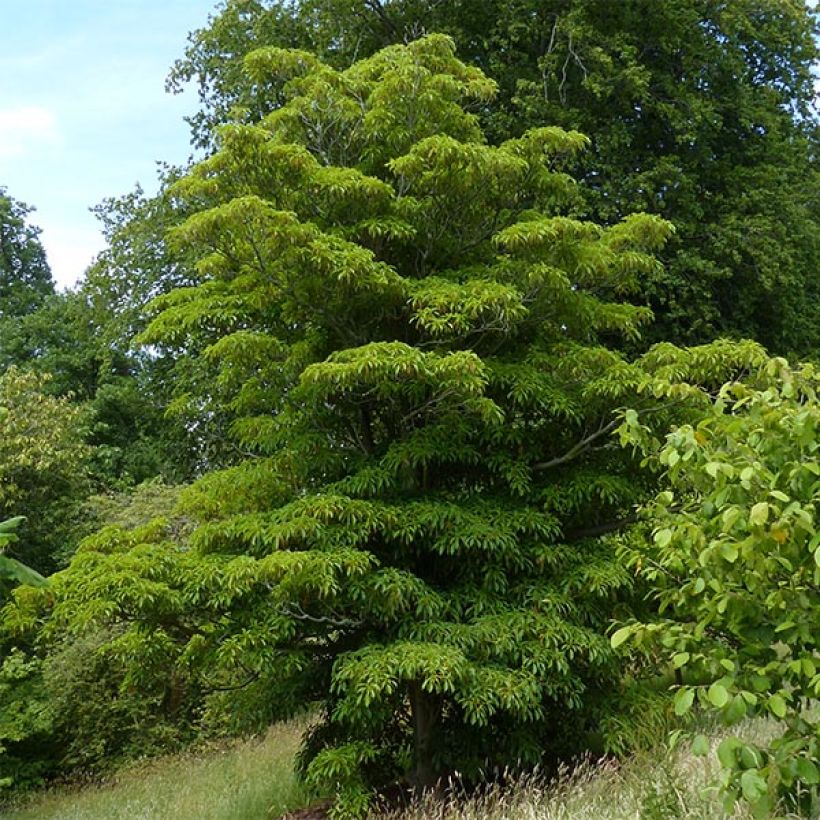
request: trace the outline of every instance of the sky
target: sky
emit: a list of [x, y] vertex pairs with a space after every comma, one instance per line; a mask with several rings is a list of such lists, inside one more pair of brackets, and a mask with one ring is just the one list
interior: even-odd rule
[[139, 182], [148, 192], [156, 191], [156, 162], [182, 163], [190, 156], [189, 129], [182, 117], [196, 110], [196, 91], [174, 96], [164, 91], [164, 80], [173, 62], [184, 53], [187, 32], [204, 26], [217, 0], [0, 0], [0, 184], [12, 197], [36, 208], [29, 221], [42, 229], [41, 238], [55, 279], [61, 288], [74, 284], [104, 243], [96, 220], [88, 209], [106, 197], [126, 194]]

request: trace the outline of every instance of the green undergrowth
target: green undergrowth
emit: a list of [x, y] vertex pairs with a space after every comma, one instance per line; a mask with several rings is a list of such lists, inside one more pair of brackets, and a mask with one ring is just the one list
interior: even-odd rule
[[130, 766], [102, 784], [56, 788], [39, 794], [6, 811], [0, 810], [0, 817], [6, 820], [171, 820], [255, 820], [279, 815], [304, 803], [306, 798], [295, 778], [293, 763], [305, 723], [294, 722], [275, 726], [263, 737], [225, 745], [217, 749], [164, 757]]

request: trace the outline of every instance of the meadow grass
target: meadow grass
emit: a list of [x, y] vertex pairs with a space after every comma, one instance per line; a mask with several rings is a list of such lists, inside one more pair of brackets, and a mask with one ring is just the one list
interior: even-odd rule
[[230, 744], [198, 754], [188, 753], [165, 757], [130, 766], [103, 784], [56, 788], [39, 794], [0, 815], [9, 820], [258, 820], [269, 817], [277, 817], [285, 811], [305, 803], [306, 797], [296, 780], [293, 763], [305, 722], [293, 722], [275, 726], [263, 737]]
[[[231, 744], [211, 751], [170, 756], [128, 767], [105, 784], [59, 788], [39, 794], [0, 816], [12, 820], [266, 820], [308, 803], [307, 796], [297, 783], [292, 766], [305, 722], [276, 725], [264, 737]], [[720, 769], [714, 751], [727, 732], [715, 729], [711, 734], [711, 754], [696, 758], [684, 743], [673, 753], [660, 748], [655, 754], [637, 755], [622, 763], [584, 761], [548, 782], [536, 774], [504, 786], [494, 786], [477, 795], [467, 795], [454, 784], [444, 799], [428, 796], [405, 810], [375, 814], [387, 820], [724, 820], [752, 820], [749, 810], [740, 804], [728, 815], [714, 786]], [[756, 721], [736, 728], [750, 742], [766, 742], [779, 729], [774, 722]], [[790, 817], [779, 811], [777, 818]]]
[[[653, 754], [637, 755], [622, 763], [583, 761], [571, 770], [565, 769], [549, 782], [536, 774], [521, 779], [512, 785], [491, 787], [477, 795], [466, 795], [453, 783], [444, 800], [428, 796], [405, 810], [386, 815], [392, 820], [752, 820], [749, 807], [738, 803], [730, 814], [724, 811], [720, 794], [715, 787], [720, 768], [715, 754], [718, 744], [730, 732], [715, 730], [710, 733], [710, 753], [703, 757], [693, 755], [685, 743], [672, 753], [661, 748]], [[779, 730], [774, 722], [757, 721], [738, 726], [732, 734], [740, 733], [749, 742], [766, 742]], [[786, 812], [777, 812], [776, 818], [790, 818]]]

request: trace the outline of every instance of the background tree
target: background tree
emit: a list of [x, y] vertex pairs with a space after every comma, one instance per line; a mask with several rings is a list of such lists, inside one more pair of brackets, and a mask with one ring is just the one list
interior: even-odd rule
[[54, 292], [54, 286], [44, 250], [39, 239], [40, 230], [27, 222], [33, 209], [7, 195], [5, 188], [0, 187], [0, 322], [4, 323], [10, 318], [24, 316], [38, 307], [46, 297]]
[[[160, 475], [167, 480], [182, 480], [193, 473], [197, 459], [194, 440], [181, 423], [164, 417], [170, 394], [169, 381], [175, 364], [147, 352], [133, 350], [133, 337], [145, 324], [139, 313], [155, 295], [185, 282], [178, 261], [171, 262], [163, 239], [173, 213], [164, 194], [148, 199], [139, 189], [132, 194], [104, 202], [97, 209], [108, 245], [86, 272], [78, 288], [54, 294], [49, 274], [48, 287], [37, 289], [29, 277], [18, 277], [19, 292], [27, 294], [27, 312], [0, 319], [0, 371], [12, 366], [48, 376], [42, 388], [54, 396], [67, 397], [88, 408], [88, 442], [93, 448], [92, 472], [98, 488], [120, 489]], [[174, 172], [168, 169], [162, 185], [166, 187]]]
[[336, 812], [362, 812], [377, 786], [401, 777], [421, 788], [453, 768], [472, 778], [494, 767], [554, 758], [591, 744], [619, 666], [605, 634], [614, 612], [628, 612], [633, 580], [602, 535], [627, 525], [629, 507], [652, 490], [652, 476], [609, 438], [627, 401], [660, 426], [706, 400], [705, 389], [763, 359], [759, 346], [722, 344], [686, 351], [664, 344], [634, 362], [604, 344], [619, 337], [634, 338], [651, 314], [623, 300], [658, 263], [651, 254], [669, 237], [671, 226], [653, 215], [633, 215], [608, 228], [557, 214], [575, 189], [564, 169], [587, 140], [552, 126], [491, 147], [468, 106], [489, 104], [496, 88], [479, 70], [461, 64], [448, 37], [433, 36], [385, 50], [340, 72], [304, 52], [264, 49], [249, 56], [246, 67], [258, 88], [279, 83], [284, 103], [258, 125], [232, 124], [221, 129], [218, 150], [171, 190], [192, 213], [172, 234], [175, 247], [198, 258], [199, 283], [159, 297], [142, 340], [162, 353], [180, 350], [212, 374], [204, 406], [221, 408], [243, 460], [206, 476], [187, 494], [186, 510], [203, 522], [184, 546], [170, 544], [161, 526], [131, 534], [109, 529], [85, 542], [68, 568], [52, 579], [53, 596], [21, 595], [5, 615], [7, 633], [62, 636], [112, 629], [129, 684], [170, 698], [174, 680], [203, 699], [205, 723], [228, 730], [257, 727], [319, 701], [322, 718], [306, 742], [302, 767], [311, 783], [340, 794]]
[[778, 352], [814, 353], [820, 345], [816, 261], [820, 253], [818, 206], [817, 129], [812, 70], [817, 58], [816, 16], [799, 0], [676, 0], [660, 5], [652, 0], [616, 4], [605, 0], [461, 0], [449, 4], [431, 0], [304, 0], [298, 3], [228, 0], [204, 28], [191, 34], [189, 49], [170, 74], [169, 87], [175, 91], [192, 81], [198, 84], [203, 109], [191, 120], [196, 145], [212, 148], [213, 126], [234, 114], [255, 122], [282, 103], [281, 84], [268, 81], [262, 88], [241, 73], [242, 56], [264, 44], [316, 49], [337, 68], [390, 43], [406, 41], [427, 30], [452, 34], [464, 61], [484, 69], [499, 82], [499, 95], [479, 110], [491, 142], [501, 142], [534, 126], [559, 125], [593, 136], [591, 150], [573, 169], [582, 182], [580, 212], [607, 225], [636, 210], [660, 214], [678, 229], [663, 254], [664, 267], [643, 279], [637, 300], [652, 305], [657, 320], [645, 339], [701, 342], [719, 335], [752, 336]]
[[50, 396], [46, 392], [47, 377], [20, 371], [12, 367], [0, 376], [0, 517], [5, 518], [19, 512], [28, 519], [19, 531], [19, 542], [9, 548], [9, 553], [46, 575], [60, 563], [60, 556], [72, 540], [69, 534], [77, 506], [88, 490], [87, 469], [90, 452], [85, 440], [84, 412], [67, 399]]

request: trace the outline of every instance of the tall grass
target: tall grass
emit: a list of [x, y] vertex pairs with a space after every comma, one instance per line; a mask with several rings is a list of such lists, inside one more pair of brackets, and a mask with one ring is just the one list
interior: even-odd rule
[[9, 820], [258, 820], [269, 817], [277, 817], [287, 810], [304, 804], [306, 797], [296, 781], [293, 765], [304, 723], [289, 723], [273, 727], [265, 737], [228, 745], [205, 753], [170, 756], [129, 767], [105, 784], [57, 789], [43, 793], [5, 812], [0, 809], [0, 816]]
[[[405, 810], [382, 816], [395, 820], [730, 820], [752, 820], [748, 807], [738, 804], [732, 813], [725, 813], [720, 795], [714, 787], [720, 768], [715, 752], [725, 733], [716, 732], [712, 735], [710, 754], [704, 757], [694, 757], [685, 745], [673, 752], [660, 751], [656, 754], [636, 756], [621, 764], [612, 761], [601, 763], [583, 762], [572, 770], [566, 769], [549, 783], [536, 775], [523, 778], [513, 785], [493, 787], [478, 795], [466, 795], [454, 784], [445, 799], [425, 798]], [[760, 721], [737, 728], [749, 742], [766, 742], [777, 730], [776, 724]], [[777, 818], [789, 818], [787, 814], [779, 812]]]
[[[111, 781], [102, 785], [58, 789], [41, 794], [0, 816], [9, 820], [266, 820], [307, 804], [307, 796], [296, 782], [292, 764], [305, 723], [289, 723], [273, 727], [266, 737], [229, 745], [206, 753], [171, 756], [128, 768]], [[716, 730], [711, 735], [712, 752], [705, 757], [694, 757], [685, 745], [670, 753], [661, 748], [653, 755], [636, 756], [623, 763], [585, 761], [572, 770], [566, 769], [550, 782], [536, 776], [526, 777], [511, 785], [492, 787], [479, 795], [467, 795], [454, 786], [444, 800], [428, 797], [404, 810], [375, 814], [387, 820], [729, 820], [752, 820], [747, 808], [739, 804], [731, 814], [724, 813], [719, 794], [713, 787], [720, 769], [714, 751], [725, 735]], [[759, 721], [736, 728], [750, 742], [767, 742], [778, 729], [776, 724]], [[777, 818], [790, 817], [780, 811]]]

